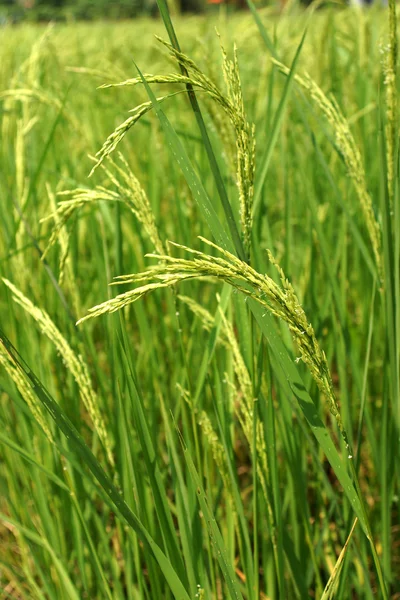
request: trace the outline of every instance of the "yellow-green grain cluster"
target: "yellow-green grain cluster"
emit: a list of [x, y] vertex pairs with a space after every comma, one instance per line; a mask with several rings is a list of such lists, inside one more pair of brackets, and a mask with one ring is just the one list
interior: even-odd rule
[[[332, 127], [335, 137], [335, 142], [345, 162], [348, 173], [352, 180], [356, 191], [369, 235], [379, 276], [382, 281], [383, 274], [381, 238], [381, 229], [375, 214], [372, 198], [368, 190], [364, 166], [360, 152], [352, 134], [347, 120], [342, 113], [338, 104], [334, 98], [329, 99], [318, 85], [309, 75], [305, 74], [304, 76], [294, 75], [295, 81], [306, 90], [315, 104], [323, 113]], [[284, 75], [289, 75], [290, 71], [287, 67], [273, 58], [274, 62]]]
[[[241, 86], [236, 48], [234, 50], [234, 61], [229, 60], [224, 49], [221, 47], [223, 58], [223, 70], [227, 93], [223, 93], [219, 88], [200, 68], [194, 61], [165, 41], [158, 39], [167, 48], [171, 56], [187, 75], [180, 73], [174, 73], [166, 75], [155, 75], [147, 73], [142, 76], [148, 84], [179, 84], [191, 87], [195, 90], [205, 93], [207, 98], [213, 100], [225, 113], [233, 127], [235, 135], [236, 153], [237, 186], [239, 191], [240, 214], [244, 246], [249, 253], [252, 222], [252, 214], [254, 187], [255, 161], [255, 127], [249, 123], [246, 116]], [[152, 108], [152, 102], [148, 101], [132, 109], [133, 115], [116, 128], [96, 154], [97, 161], [91, 173], [101, 164], [103, 160], [113, 152], [131, 127], [145, 114]], [[130, 86], [135, 86], [143, 83], [142, 77], [135, 77], [119, 83], [105, 84], [100, 87], [104, 88]], [[156, 98], [159, 103], [175, 94], [173, 93]]]
[[286, 278], [282, 270], [269, 252], [269, 260], [277, 267], [281, 280], [282, 287], [278, 286], [270, 276], [261, 274], [229, 252], [207, 240], [199, 238], [204, 242], [222, 254], [224, 258], [215, 257], [178, 244], [174, 245], [195, 256], [192, 260], [166, 256], [148, 255], [163, 261], [142, 273], [120, 276], [116, 278], [114, 285], [133, 283], [143, 284], [138, 287], [115, 297], [89, 309], [88, 314], [79, 320], [78, 324], [90, 318], [117, 311], [129, 305], [153, 290], [172, 286], [185, 280], [212, 277], [225, 281], [263, 305], [267, 310], [287, 324], [299, 350], [301, 359], [305, 362], [320, 390], [328, 400], [330, 412], [334, 415], [347, 444], [347, 438], [342, 423], [325, 354], [321, 349], [315, 335], [312, 325], [308, 322], [305, 314], [290, 283]]
[[105, 186], [97, 186], [93, 189], [79, 188], [72, 190], [68, 190], [59, 193], [59, 197], [68, 197], [68, 200], [62, 200], [52, 214], [42, 219], [42, 223], [53, 219], [55, 225], [45, 252], [42, 258], [45, 258], [47, 253], [57, 240], [65, 225], [76, 211], [86, 206], [100, 201], [113, 202], [119, 202], [128, 208], [142, 225], [144, 231], [152, 242], [157, 253], [164, 254], [165, 249], [156, 224], [154, 214], [147, 196], [143, 188], [126, 161], [123, 156], [119, 154], [119, 165], [109, 157], [108, 161], [110, 166], [108, 169], [103, 163], [102, 167], [107, 179], [108, 187], [111, 183], [116, 189], [112, 190]]
[[386, 134], [387, 162], [387, 168], [388, 190], [391, 209], [393, 212], [394, 196], [394, 186], [396, 151], [398, 147], [398, 138], [397, 107], [398, 103], [397, 98], [396, 74], [397, 68], [397, 50], [398, 46], [397, 39], [397, 26], [395, 0], [389, 0], [389, 42], [388, 51], [386, 56], [385, 75], [387, 110]]
[[53, 436], [46, 419], [45, 412], [42, 406], [33, 392], [31, 383], [25, 374], [13, 358], [1, 339], [0, 342], [0, 363], [4, 369], [16, 386], [20, 394], [28, 406], [35, 419], [42, 429], [49, 441], [53, 443]]
[[88, 368], [82, 356], [75, 353], [65, 338], [45, 311], [37, 307], [25, 296], [7, 279], [2, 280], [11, 291], [15, 302], [21, 306], [27, 313], [31, 315], [43, 334], [53, 343], [68, 370], [71, 372], [78, 386], [81, 399], [105, 448], [110, 465], [114, 463], [110, 440], [107, 431], [106, 425], [100, 411], [99, 400], [91, 382]]

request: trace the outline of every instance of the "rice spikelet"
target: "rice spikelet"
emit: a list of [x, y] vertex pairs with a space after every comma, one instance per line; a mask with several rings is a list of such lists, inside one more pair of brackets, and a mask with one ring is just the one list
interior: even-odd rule
[[[206, 94], [206, 98], [214, 100], [227, 115], [234, 129], [236, 140], [237, 185], [239, 193], [241, 224], [245, 249], [249, 252], [251, 235], [255, 164], [255, 128], [247, 120], [245, 112], [239, 72], [236, 48], [234, 50], [234, 61], [229, 60], [223, 47], [221, 46], [223, 58], [223, 72], [227, 90], [227, 94], [222, 93], [218, 86], [206, 75], [202, 71], [193, 60], [181, 52], [177, 51], [172, 45], [159, 38], [157, 39], [167, 48], [171, 56], [188, 75], [177, 73], [162, 75], [144, 74], [143, 77], [148, 84], [179, 84], [191, 87]], [[120, 125], [116, 129], [108, 138], [96, 155], [97, 161], [91, 173], [101, 164], [105, 157], [112, 153], [130, 128], [147, 112], [152, 108], [152, 102], [147, 102], [133, 109], [134, 115]], [[101, 88], [131, 86], [139, 85], [143, 83], [142, 77], [135, 77], [116, 84], [104, 84]], [[173, 94], [160, 97], [157, 101], [163, 101]], [[175, 93], [186, 93], [185, 89]]]
[[[152, 109], [153, 105], [151, 101], [147, 101], [131, 110], [133, 114], [122, 123], [110, 134], [100, 150], [96, 154], [96, 162], [89, 174], [90, 178], [97, 168], [101, 165], [105, 158], [112, 154], [130, 129], [136, 124], [138, 120]], [[156, 98], [159, 103], [179, 93], [183, 93], [183, 91], [173, 93]]]
[[281, 280], [281, 287], [270, 276], [261, 274], [229, 252], [219, 247], [212, 242], [200, 237], [202, 241], [218, 251], [223, 258], [208, 255], [199, 251], [177, 244], [173, 244], [193, 255], [193, 259], [183, 259], [170, 256], [147, 255], [150, 257], [157, 258], [160, 262], [141, 273], [116, 277], [113, 285], [133, 283], [141, 285], [89, 309], [88, 314], [79, 320], [78, 324], [90, 318], [117, 311], [134, 302], [153, 290], [172, 286], [183, 281], [207, 277], [213, 277], [228, 283], [249, 297], [257, 301], [267, 310], [287, 324], [300, 353], [298, 360], [302, 359], [306, 364], [321, 393], [327, 398], [330, 411], [336, 420], [347, 446], [348, 439], [342, 423], [325, 354], [320, 348], [312, 326], [309, 322], [290, 283], [270, 252], [268, 256], [270, 261], [278, 270]]
[[387, 142], [386, 146], [387, 152], [387, 166], [388, 188], [391, 211], [394, 205], [394, 188], [395, 166], [396, 139], [398, 135], [397, 128], [397, 90], [396, 83], [397, 61], [397, 33], [396, 10], [396, 4], [395, 0], [389, 0], [389, 42], [388, 53], [386, 58], [385, 73], [387, 112], [386, 134]]
[[59, 216], [57, 212], [57, 205], [54, 193], [51, 189], [50, 185], [46, 182], [46, 189], [47, 193], [53, 213], [56, 226], [58, 233], [58, 240], [60, 247], [61, 251], [59, 263], [59, 275], [58, 279], [61, 286], [64, 279], [66, 266], [68, 262], [70, 268], [70, 262], [68, 261], [69, 247], [69, 233], [64, 224], [60, 224], [59, 220]]
[[224, 77], [228, 93], [228, 97], [231, 104], [235, 109], [231, 111], [231, 120], [234, 126], [236, 137], [237, 159], [237, 184], [239, 193], [241, 224], [243, 233], [245, 250], [249, 252], [251, 245], [252, 213], [253, 209], [254, 182], [255, 168], [255, 127], [248, 122], [246, 116], [241, 86], [236, 46], [234, 48], [234, 57], [233, 61], [229, 60], [223, 47], [221, 45], [221, 49], [223, 56], [223, 67]]
[[92, 385], [87, 366], [82, 356], [76, 355], [64, 337], [44, 310], [38, 308], [27, 298], [9, 281], [3, 278], [3, 282], [11, 290], [14, 301], [21, 306], [27, 313], [31, 315], [39, 327], [41, 332], [53, 343], [67, 368], [72, 374], [78, 386], [81, 399], [90, 416], [96, 431], [106, 451], [108, 459], [113, 466], [114, 460], [110, 442], [104, 422], [99, 410], [98, 399]]
[[213, 427], [210, 419], [208, 415], [205, 411], [201, 411], [198, 417], [197, 421], [209, 445], [215, 462], [218, 468], [219, 473], [223, 480], [225, 489], [231, 496], [231, 487], [226, 464], [225, 452], [223, 446], [218, 437], [218, 436]]
[[37, 400], [33, 392], [31, 383], [19, 366], [14, 360], [1, 339], [0, 340], [0, 363], [15, 384], [20, 394], [27, 404], [32, 414], [44, 432], [48, 440], [53, 443], [54, 439], [45, 417], [45, 412], [41, 405]]
[[[348, 122], [342, 113], [336, 101], [328, 98], [314, 80], [307, 73], [302, 77], [296, 74], [293, 79], [308, 92], [312, 100], [324, 114], [334, 131], [336, 144], [344, 160], [348, 173], [352, 180], [357, 194], [369, 236], [379, 276], [383, 282], [383, 273], [381, 239], [381, 230], [375, 215], [372, 199], [367, 188], [366, 177], [361, 156], [350, 129]], [[290, 73], [290, 69], [275, 59], [271, 59], [285, 76]]]
[[165, 254], [166, 250], [160, 236], [156, 223], [154, 213], [146, 193], [138, 180], [133, 173], [124, 157], [118, 152], [118, 158], [121, 166], [109, 158], [108, 163], [120, 177], [119, 180], [108, 167], [102, 165], [103, 170], [109, 179], [116, 187], [116, 191], [110, 190], [103, 186], [97, 186], [93, 189], [78, 188], [74, 190], [67, 190], [59, 193], [60, 196], [69, 198], [60, 202], [54, 212], [40, 220], [44, 222], [51, 219], [56, 223], [42, 258], [43, 260], [49, 251], [56, 242], [65, 225], [76, 211], [92, 203], [101, 201], [122, 203], [129, 209], [143, 226], [144, 230], [153, 244], [156, 252], [160, 254]]

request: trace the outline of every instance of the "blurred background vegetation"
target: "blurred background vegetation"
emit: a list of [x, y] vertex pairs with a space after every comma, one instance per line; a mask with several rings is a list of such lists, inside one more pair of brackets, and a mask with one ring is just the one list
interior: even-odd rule
[[[37, 22], [46, 21], [94, 20], [103, 18], [114, 19], [121, 19], [134, 18], [140, 15], [157, 16], [157, 0], [31, 0], [0, 0], [0, 22], [18, 22], [25, 20]], [[219, 4], [220, 0], [171, 0], [169, 4], [172, 12], [200, 12], [206, 9], [208, 5]], [[229, 0], [229, 6], [236, 8], [247, 7], [246, 0]]]

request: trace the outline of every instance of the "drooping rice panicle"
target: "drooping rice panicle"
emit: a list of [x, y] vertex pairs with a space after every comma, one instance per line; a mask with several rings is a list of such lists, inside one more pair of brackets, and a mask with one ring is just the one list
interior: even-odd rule
[[64, 280], [66, 265], [68, 264], [69, 270], [71, 267], [70, 263], [68, 259], [69, 253], [69, 233], [67, 229], [64, 224], [60, 224], [59, 216], [57, 210], [57, 205], [54, 193], [52, 191], [48, 183], [46, 185], [46, 190], [49, 198], [52, 211], [52, 215], [55, 221], [56, 229], [58, 232], [58, 240], [60, 247], [61, 252], [59, 262], [59, 282], [61, 286]]
[[[188, 296], [178, 294], [177, 298], [187, 306], [191, 310], [193, 314], [199, 318], [202, 324], [203, 328], [207, 331], [211, 330], [215, 323], [214, 318], [211, 313], [195, 300]], [[220, 342], [226, 343], [226, 339], [221, 338]]]
[[[229, 60], [222, 46], [223, 64], [224, 77], [227, 89], [227, 94], [222, 93], [216, 84], [204, 74], [194, 61], [165, 41], [158, 38], [161, 43], [169, 50], [171, 57], [188, 73], [188, 77], [180, 73], [164, 75], [146, 74], [142, 76], [148, 84], [181, 84], [190, 86], [205, 93], [206, 97], [216, 102], [224, 111], [228, 117], [235, 131], [236, 155], [237, 185], [239, 193], [240, 214], [244, 244], [247, 253], [249, 253], [252, 222], [252, 212], [254, 188], [255, 158], [255, 131], [254, 126], [249, 124], [246, 117], [240, 79], [236, 48], [234, 50], [234, 61]], [[126, 133], [152, 106], [152, 102], [147, 102], [133, 109], [134, 115], [121, 124], [108, 138], [101, 149], [96, 155], [97, 161], [91, 173], [99, 166], [105, 157], [114, 151]], [[116, 84], [103, 84], [102, 88], [134, 86], [144, 83], [141, 77], [135, 77]], [[170, 96], [162, 96], [159, 101], [164, 100]]]
[[[108, 167], [101, 165], [110, 182], [116, 187], [116, 192], [103, 186], [98, 186], [94, 189], [78, 188], [74, 190], [67, 190], [58, 194], [63, 197], [70, 196], [68, 200], [61, 201], [54, 212], [41, 220], [43, 222], [53, 219], [55, 224], [47, 246], [42, 258], [45, 258], [49, 250], [56, 242], [65, 225], [75, 212], [83, 207], [92, 203], [101, 201], [122, 203], [129, 209], [143, 226], [144, 230], [153, 244], [156, 252], [161, 255], [166, 252], [157, 227], [154, 214], [149, 200], [145, 191], [122, 155], [117, 153], [121, 166], [108, 157]], [[111, 168], [121, 177], [119, 178], [112, 172]]]
[[154, 246], [156, 252], [161, 255], [167, 253], [162, 241], [160, 235], [156, 222], [154, 212], [151, 206], [150, 201], [144, 189], [137, 178], [132, 171], [126, 160], [121, 153], [117, 154], [122, 167], [109, 158], [109, 163], [112, 167], [120, 176], [121, 180], [114, 176], [110, 169], [103, 165], [103, 170], [114, 184], [122, 200], [135, 216], [142, 225], [143, 229]]
[[72, 195], [71, 199], [66, 200], [59, 202], [56, 212], [57, 216], [53, 213], [41, 219], [41, 224], [51, 219], [55, 221], [47, 246], [42, 255], [42, 261], [46, 258], [48, 253], [57, 241], [61, 230], [76, 211], [84, 206], [93, 202], [102, 200], [109, 201], [121, 201], [118, 194], [100, 186], [93, 190], [81, 188], [73, 190], [68, 190], [57, 194], [60, 196], [67, 196]]
[[235, 129], [236, 137], [237, 159], [237, 183], [239, 192], [239, 196], [241, 216], [241, 222], [245, 248], [247, 253], [249, 252], [251, 241], [252, 218], [254, 187], [255, 163], [255, 127], [248, 122], [246, 116], [240, 78], [236, 46], [234, 49], [234, 57], [233, 61], [229, 60], [223, 47], [221, 45], [221, 50], [223, 54], [223, 65], [224, 77], [230, 102], [236, 109], [232, 114], [231, 118]]
[[201, 70], [194, 61], [181, 52], [179, 52], [168, 43], [160, 39], [159, 41], [167, 47], [171, 55], [190, 75], [191, 85], [201, 87], [211, 98], [217, 102], [226, 113], [235, 131], [236, 139], [237, 185], [239, 191], [240, 211], [242, 230], [246, 252], [249, 252], [252, 221], [252, 211], [254, 187], [255, 159], [255, 133], [254, 126], [249, 124], [245, 112], [239, 72], [236, 47], [234, 49], [234, 61], [229, 60], [224, 49], [221, 44], [221, 50], [223, 57], [223, 69], [225, 82], [227, 89], [227, 96], [220, 91], [218, 87]]
[[33, 392], [31, 383], [10, 354], [0, 338], [0, 364], [5, 370], [16, 386], [20, 394], [27, 404], [33, 416], [44, 432], [48, 440], [53, 444], [53, 435], [49, 427], [45, 417], [45, 411]]
[[68, 370], [70, 371], [75, 381], [78, 386], [81, 399], [94, 425], [96, 431], [106, 451], [107, 457], [111, 465], [115, 464], [111, 447], [111, 442], [108, 435], [105, 423], [100, 411], [98, 398], [91, 381], [88, 368], [82, 356], [75, 353], [65, 338], [45, 311], [37, 307], [25, 296], [7, 279], [3, 279], [4, 284], [12, 291], [13, 300], [23, 308], [27, 313], [31, 315], [43, 334], [53, 343]]
[[224, 258], [215, 257], [178, 244], [172, 244], [193, 255], [194, 259], [185, 259], [169, 256], [147, 255], [163, 261], [142, 273], [120, 276], [115, 279], [114, 284], [143, 283], [139, 287], [124, 293], [91, 308], [86, 316], [79, 320], [78, 325], [88, 319], [120, 310], [153, 290], [168, 287], [187, 280], [208, 277], [214, 277], [226, 282], [263, 305], [267, 310], [287, 324], [300, 353], [300, 357], [308, 367], [318, 387], [328, 401], [330, 409], [348, 446], [348, 439], [342, 423], [325, 354], [321, 349], [316, 338], [312, 325], [308, 322], [305, 314], [290, 283], [286, 278], [282, 270], [269, 252], [270, 262], [275, 265], [281, 278], [282, 287], [278, 286], [270, 276], [260, 274], [245, 262], [210, 241], [200, 237], [202, 241], [217, 250]]
[[225, 489], [230, 497], [232, 493], [226, 462], [225, 452], [222, 443], [221, 443], [217, 434], [214, 429], [210, 419], [206, 411], [202, 410], [197, 417], [197, 422], [201, 429], [210, 447], [214, 461], [218, 468], [219, 473], [223, 480]]
[[[26, 240], [26, 232], [23, 219], [21, 217], [21, 212], [25, 204], [29, 190], [29, 182], [26, 171], [26, 146], [25, 142], [26, 128], [22, 119], [18, 119], [16, 126], [15, 145], [15, 165], [16, 175], [15, 179], [16, 187], [16, 195], [14, 209], [15, 220], [18, 223], [15, 235], [17, 248], [23, 247]], [[26, 266], [22, 256], [16, 255], [15, 260], [19, 274], [19, 278], [21, 282], [29, 276], [27, 272]]]
[[[151, 101], [147, 101], [136, 107], [129, 112], [134, 113], [122, 123], [110, 134], [100, 150], [96, 154], [96, 162], [90, 172], [89, 177], [91, 177], [97, 168], [101, 165], [105, 158], [112, 154], [128, 132], [138, 121], [142, 117], [147, 113], [152, 110], [153, 106]], [[163, 96], [157, 98], [157, 102], [162, 102], [175, 95], [184, 92], [181, 91]]]
[[[335, 137], [335, 142], [344, 160], [349, 175], [353, 182], [364, 218], [374, 255], [379, 277], [383, 280], [383, 273], [381, 239], [381, 229], [375, 214], [372, 199], [367, 187], [366, 176], [360, 152], [352, 134], [347, 120], [342, 113], [335, 99], [329, 99], [322, 90], [308, 74], [301, 76], [294, 74], [294, 80], [306, 90], [315, 104], [323, 113], [332, 127]], [[271, 59], [284, 75], [289, 75], [290, 70], [276, 59]]]
[[395, 0], [389, 0], [389, 44], [386, 58], [385, 73], [386, 96], [387, 112], [386, 132], [387, 168], [388, 188], [391, 210], [393, 210], [394, 198], [395, 156], [398, 134], [397, 97], [396, 75], [397, 71], [397, 30], [396, 7]]

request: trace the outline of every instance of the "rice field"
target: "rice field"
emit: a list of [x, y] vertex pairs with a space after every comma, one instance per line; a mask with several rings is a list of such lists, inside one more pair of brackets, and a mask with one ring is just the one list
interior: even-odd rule
[[0, 278], [0, 598], [54, 600], [102, 599], [159, 600], [400, 599], [399, 433], [400, 421], [400, 217], [398, 181], [397, 42], [395, 6], [365, 10], [335, 6], [314, 10], [288, 6], [280, 16], [270, 8], [229, 15], [223, 10], [199, 17], [170, 17], [165, 1], [159, 0], [163, 18], [135, 22], [3, 27], [0, 51]]

